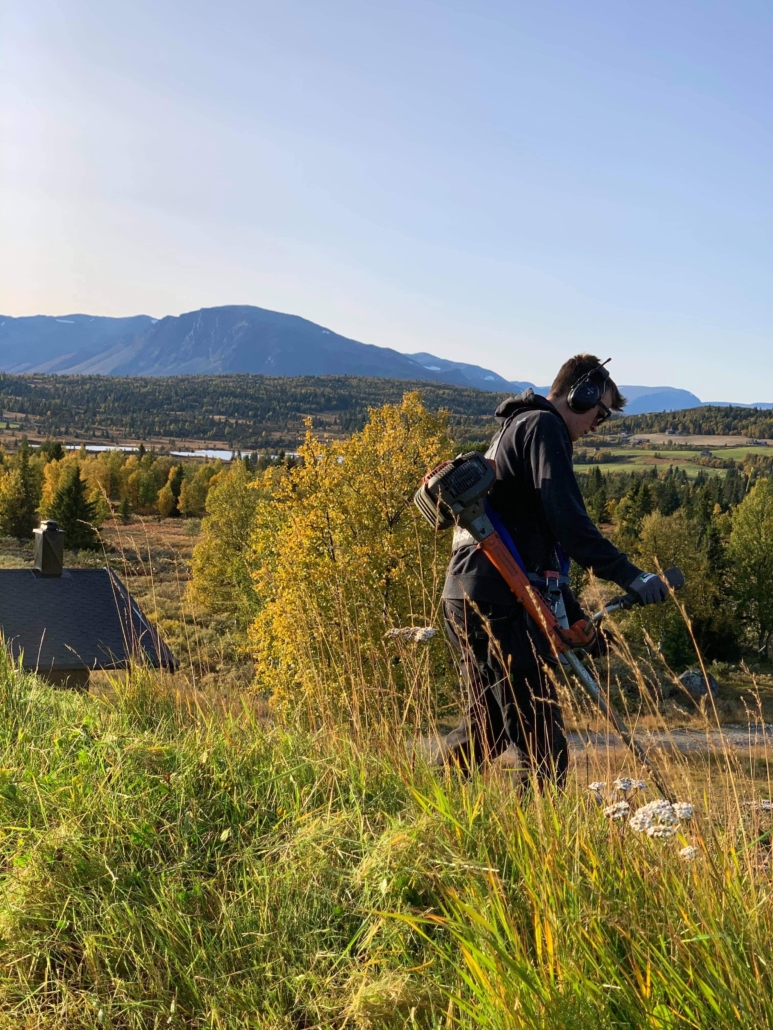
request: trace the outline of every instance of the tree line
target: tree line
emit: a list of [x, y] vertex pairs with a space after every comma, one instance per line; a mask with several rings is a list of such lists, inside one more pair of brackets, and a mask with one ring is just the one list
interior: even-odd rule
[[675, 411], [616, 417], [600, 429], [602, 434], [616, 434], [620, 432], [639, 433], [681, 433], [689, 435], [738, 435], [756, 439], [773, 439], [773, 410], [730, 406], [702, 406], [697, 408]]
[[[418, 391], [427, 410], [448, 412], [447, 432], [456, 443], [480, 443], [491, 435], [494, 410], [507, 395], [445, 384], [346, 376], [275, 377], [245, 374], [157, 377], [62, 376], [0, 374], [0, 413], [22, 423], [25, 432], [106, 440], [135, 439], [148, 442], [192, 439], [224, 442], [230, 447], [250, 450], [268, 447], [293, 449], [304, 439], [305, 419], [311, 417], [316, 431], [333, 436], [346, 436], [365, 427], [369, 409], [399, 402], [406, 390]], [[738, 435], [762, 439], [773, 438], [773, 410], [709, 406], [675, 412], [617, 417], [602, 429], [602, 433], [674, 432], [705, 435]]]
[[229, 447], [257, 451], [266, 447], [293, 449], [304, 439], [306, 418], [311, 417], [315, 429], [334, 435], [348, 435], [364, 428], [371, 408], [399, 402], [407, 388], [416, 388], [429, 411], [446, 410], [451, 434], [458, 441], [482, 439], [490, 433], [495, 408], [505, 396], [451, 385], [349, 376], [272, 377], [246, 374], [211, 376], [137, 377], [22, 375], [0, 374], [0, 409], [19, 417], [25, 431], [47, 436], [78, 436], [89, 439], [162, 441], [189, 439], [226, 442]]
[[[29, 539], [41, 518], [55, 518], [65, 532], [65, 544], [69, 549], [92, 548], [98, 545], [97, 530], [110, 514], [126, 520], [133, 514], [167, 517], [200, 517], [205, 514], [208, 491], [227, 468], [223, 462], [187, 462], [140, 447], [136, 454], [114, 449], [90, 455], [83, 447], [67, 452], [60, 441], [49, 439], [39, 448], [34, 448], [24, 439], [12, 455], [0, 450], [0, 535]], [[284, 457], [252, 454], [238, 461], [247, 470], [256, 471], [284, 461]]]
[[692, 622], [689, 628], [673, 606], [635, 613], [629, 622], [643, 640], [647, 633], [667, 659], [680, 668], [695, 659], [691, 633], [707, 660], [736, 662], [747, 647], [759, 655], [769, 656], [773, 629], [773, 468], [754, 459], [744, 469], [730, 468], [720, 475], [708, 475], [702, 471], [692, 480], [681, 468], [640, 472], [602, 474], [599, 468], [577, 475], [589, 514], [620, 548], [644, 568], [680, 566], [686, 574], [686, 586], [681, 596]]
[[[431, 458], [451, 455], [460, 449], [450, 433], [451, 415], [429, 410], [418, 393], [407, 393], [396, 403], [371, 408], [365, 426], [344, 440], [324, 441], [309, 424], [300, 460], [277, 458], [267, 452], [231, 462], [186, 462], [142, 447], [132, 455], [117, 449], [89, 455], [84, 448], [68, 452], [53, 438], [35, 449], [25, 441], [11, 454], [0, 452], [0, 534], [29, 538], [39, 517], [55, 517], [65, 529], [67, 547], [94, 546], [94, 530], [109, 513], [204, 517], [204, 534], [194, 556], [193, 589], [202, 603], [239, 619], [269, 668], [279, 652], [255, 622], [275, 590], [300, 589], [303, 547], [309, 547], [310, 573], [303, 600], [281, 596], [272, 634], [282, 622], [281, 612], [314, 607], [327, 588], [336, 585], [335, 605], [351, 593], [353, 608], [346, 617], [363, 626], [368, 622], [358, 607], [366, 596], [388, 617], [383, 629], [393, 629], [431, 608], [432, 583], [440, 582], [447, 541], [433, 537], [433, 559], [422, 549], [424, 528], [409, 518], [411, 494]], [[590, 515], [641, 567], [681, 565], [688, 574], [684, 597], [694, 636], [708, 659], [733, 662], [747, 651], [768, 655], [773, 631], [773, 461], [765, 455], [753, 455], [715, 475], [702, 470], [692, 479], [682, 467], [602, 473], [598, 466], [577, 473]], [[649, 639], [675, 665], [685, 665], [693, 652], [690, 631], [673, 607], [634, 614], [631, 625], [642, 641]], [[342, 611], [330, 625], [318, 613], [326, 649], [341, 630]], [[281, 575], [268, 561], [279, 561], [276, 541], [286, 539]], [[323, 553], [330, 557], [331, 567], [314, 564]], [[412, 579], [411, 562], [422, 568], [418, 579]], [[310, 583], [326, 583], [316, 597]], [[379, 652], [372, 636], [370, 656]], [[345, 573], [353, 583], [335, 579]], [[372, 536], [373, 553], [364, 543]]]

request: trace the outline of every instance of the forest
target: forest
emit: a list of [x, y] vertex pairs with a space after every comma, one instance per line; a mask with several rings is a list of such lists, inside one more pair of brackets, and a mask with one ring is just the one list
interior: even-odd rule
[[760, 439], [773, 439], [773, 411], [766, 409], [749, 408], [733, 406], [720, 407], [711, 405], [679, 411], [643, 414], [616, 418], [600, 429], [603, 434], [632, 433], [678, 433], [688, 435], [737, 435]]
[[[147, 443], [184, 440], [215, 441], [243, 450], [294, 448], [304, 439], [305, 419], [311, 417], [315, 429], [325, 437], [339, 438], [364, 428], [370, 408], [398, 402], [407, 389], [417, 390], [428, 410], [449, 412], [448, 431], [457, 444], [479, 445], [490, 437], [493, 426], [493, 412], [506, 395], [455, 386], [347, 376], [274, 377], [243, 375], [156, 377], [58, 376], [0, 374], [0, 430], [6, 422], [29, 434], [97, 441], [143, 440]], [[739, 435], [762, 439], [773, 438], [773, 412], [735, 407], [702, 407], [685, 411], [615, 418], [600, 431], [604, 434], [666, 432], [717, 435]]]
[[142, 440], [146, 442], [188, 440], [224, 442], [230, 447], [244, 450], [294, 448], [304, 439], [304, 420], [311, 416], [315, 428], [334, 437], [348, 434], [364, 427], [370, 408], [398, 402], [407, 389], [418, 389], [428, 409], [449, 411], [449, 426], [456, 441], [481, 440], [490, 435], [494, 409], [505, 396], [456, 386], [348, 376], [269, 377], [258, 375], [187, 376], [159, 378], [122, 378], [99, 376], [0, 375], [0, 412], [8, 423], [17, 424], [27, 434], [99, 441]]
[[[361, 647], [365, 637], [374, 667], [386, 660], [384, 675], [391, 683], [398, 674], [381, 648], [383, 631], [406, 624], [429, 604], [443, 578], [449, 542], [441, 537], [427, 540], [416, 524], [409, 498], [422, 466], [450, 453], [443, 419], [424, 410], [417, 395], [407, 395], [401, 407], [387, 406], [374, 412], [364, 430], [348, 441], [326, 445], [309, 433], [298, 463], [254, 473], [236, 465], [209, 494], [202, 538], [194, 553], [192, 589], [202, 603], [239, 621], [250, 640], [259, 681], [274, 699], [283, 698], [296, 682], [298, 699], [318, 691], [318, 669], [339, 665], [344, 681], [361, 662], [343, 653], [334, 658], [342, 624], [356, 624]], [[773, 634], [773, 481], [762, 471], [731, 468], [716, 476], [702, 472], [691, 479], [682, 469], [604, 474], [596, 468], [577, 475], [591, 518], [643, 569], [680, 565], [688, 579], [681, 600], [692, 624], [688, 627], [678, 609], [638, 612], [628, 620], [628, 636], [647, 652], [646, 636], [653, 638], [659, 654], [679, 672], [694, 662], [696, 644], [708, 663], [767, 659]], [[379, 458], [378, 439], [401, 434], [406, 454], [392, 461], [389, 474]], [[577, 595], [582, 595], [589, 583], [581, 568], [573, 565], [572, 578]], [[436, 683], [449, 682], [447, 670], [436, 675]], [[234, 512], [242, 529], [234, 533]], [[350, 566], [344, 555], [359, 556]], [[444, 648], [433, 649], [439, 662]], [[332, 697], [327, 680], [325, 703]]]
[[[317, 477], [334, 454], [342, 463], [385, 412], [403, 410], [408, 397], [423, 419], [438, 427], [430, 440], [407, 439], [417, 470], [428, 455], [444, 456], [455, 450], [448, 413], [430, 410], [418, 393], [405, 393], [399, 405], [386, 404], [371, 410], [365, 427], [345, 439], [326, 442], [308, 417], [301, 458], [255, 451], [231, 462], [183, 460], [142, 446], [134, 453], [113, 449], [94, 454], [82, 448], [68, 450], [51, 436], [35, 447], [24, 440], [13, 452], [0, 452], [0, 535], [29, 539], [40, 517], [56, 517], [65, 531], [68, 548], [98, 547], [98, 528], [110, 517], [204, 518], [204, 539], [194, 555], [194, 590], [205, 606], [218, 602], [221, 612], [245, 615], [256, 598], [255, 541], [240, 530], [243, 566], [226, 572], [233, 525], [213, 517], [227, 496], [235, 511], [247, 512], [249, 527], [262, 511], [272, 527], [286, 495], [307, 497], [309, 487], [298, 485], [311, 474]], [[577, 475], [591, 517], [617, 544], [643, 566], [684, 564], [693, 571], [685, 596], [698, 645], [709, 660], [738, 660], [746, 651], [767, 654], [773, 629], [773, 601], [762, 594], [755, 599], [745, 596], [748, 565], [738, 561], [739, 518], [765, 497], [773, 476], [773, 459], [752, 452], [740, 460], [710, 461], [721, 468], [702, 467], [691, 477], [683, 465], [603, 472], [580, 453]], [[662, 652], [677, 666], [689, 665], [692, 649], [685, 625], [677, 620], [668, 631], [660, 631]], [[768, 546], [766, 533], [758, 530], [753, 548], [773, 570], [773, 553]], [[580, 569], [573, 570], [578, 590], [587, 582]], [[657, 551], [660, 538], [668, 539], [667, 553]], [[261, 553], [273, 547], [273, 536], [260, 547]], [[373, 602], [383, 612], [386, 599]], [[319, 457], [309, 465], [312, 451]], [[360, 497], [364, 486], [353, 488]]]

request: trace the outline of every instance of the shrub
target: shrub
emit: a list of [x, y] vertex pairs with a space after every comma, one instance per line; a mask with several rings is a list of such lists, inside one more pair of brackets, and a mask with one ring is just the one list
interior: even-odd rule
[[[681, 509], [670, 516], [655, 512], [643, 518], [636, 558], [645, 569], [664, 569], [677, 565], [685, 574], [685, 585], [677, 597], [690, 619], [695, 640], [707, 657], [724, 659], [735, 657], [736, 646], [734, 640], [732, 612], [711, 563], [708, 537], [701, 538], [699, 526]], [[680, 611], [672, 603], [636, 611], [634, 619], [641, 624], [660, 647], [668, 661], [680, 670], [695, 661], [695, 647], [689, 630]]]
[[423, 650], [415, 644], [393, 645], [384, 640], [388, 630], [413, 625], [437, 625], [439, 588], [448, 558], [449, 537], [437, 537], [423, 521], [411, 498], [423, 474], [449, 454], [445, 416], [427, 413], [417, 394], [407, 394], [401, 403], [372, 410], [366, 427], [347, 441], [325, 445], [309, 431], [301, 453], [302, 462], [281, 478], [274, 494], [259, 502], [253, 544], [254, 582], [262, 607], [249, 630], [259, 686], [270, 692], [279, 711], [303, 710], [312, 723], [320, 717], [345, 715], [360, 723], [387, 713], [392, 719], [418, 711], [427, 700], [419, 685], [432, 680], [426, 665], [433, 662], [436, 685], [446, 677], [446, 652], [439, 639]]
[[219, 473], [209, 480], [209, 490], [206, 500], [206, 515], [202, 524], [202, 538], [194, 550], [192, 561], [192, 578], [189, 590], [192, 600], [207, 610], [216, 614], [232, 616], [244, 629], [254, 614], [257, 602], [248, 558], [260, 495], [252, 487], [252, 477], [244, 462], [236, 461], [230, 468]]
[[767, 654], [773, 629], [773, 481], [764, 480], [757, 483], [751, 492], [734, 511], [728, 553], [730, 560], [732, 588], [743, 620], [754, 636], [758, 651]]

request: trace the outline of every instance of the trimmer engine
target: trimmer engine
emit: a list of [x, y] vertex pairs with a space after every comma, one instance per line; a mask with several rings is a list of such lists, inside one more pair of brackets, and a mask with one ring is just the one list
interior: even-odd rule
[[484, 511], [484, 499], [495, 482], [496, 477], [494, 465], [478, 452], [472, 451], [441, 464], [426, 475], [414, 498], [416, 505], [433, 528], [440, 530], [453, 528], [460, 516], [464, 515], [463, 524], [474, 532], [471, 523], [475, 524], [476, 539], [483, 539], [494, 530]]

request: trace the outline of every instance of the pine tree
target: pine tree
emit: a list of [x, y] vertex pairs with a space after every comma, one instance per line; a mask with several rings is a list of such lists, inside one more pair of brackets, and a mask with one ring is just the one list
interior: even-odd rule
[[40, 449], [41, 454], [45, 456], [46, 461], [61, 460], [65, 457], [66, 452], [61, 442], [49, 437], [41, 444]]
[[34, 528], [37, 524], [37, 508], [40, 498], [39, 484], [29, 461], [29, 448], [24, 438], [9, 470], [0, 480], [0, 535], [14, 536], [20, 539], [28, 539], [32, 537]]
[[85, 486], [80, 475], [80, 464], [76, 462], [62, 482], [55, 496], [49, 513], [51, 517], [57, 520], [61, 529], [65, 532], [65, 546], [72, 550], [97, 548], [98, 538], [92, 526], [97, 514], [95, 505], [86, 499]]
[[184, 475], [184, 470], [181, 463], [171, 469], [168, 477], [168, 481], [174, 500], [174, 506], [171, 513], [173, 517], [180, 515], [179, 502]]

